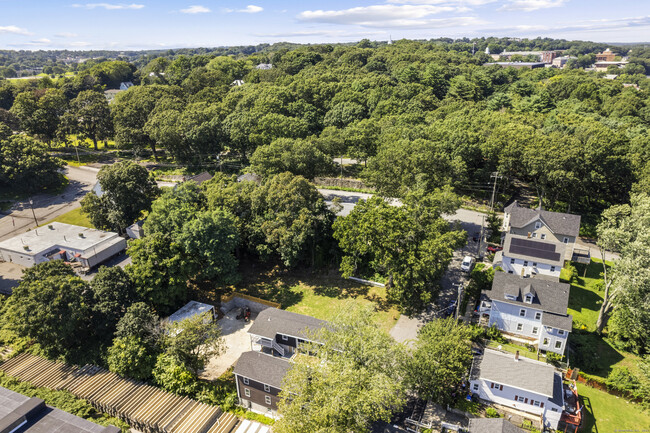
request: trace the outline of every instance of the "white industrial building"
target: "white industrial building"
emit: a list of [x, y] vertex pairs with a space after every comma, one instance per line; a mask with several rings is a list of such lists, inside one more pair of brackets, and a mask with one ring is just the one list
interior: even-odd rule
[[77, 262], [86, 268], [91, 268], [99, 264], [126, 249], [126, 240], [116, 233], [67, 224], [55, 222], [21, 234], [7, 240], [0, 242], [0, 258], [7, 262], [12, 262], [23, 266], [30, 267], [43, 262], [60, 259], [70, 262]]

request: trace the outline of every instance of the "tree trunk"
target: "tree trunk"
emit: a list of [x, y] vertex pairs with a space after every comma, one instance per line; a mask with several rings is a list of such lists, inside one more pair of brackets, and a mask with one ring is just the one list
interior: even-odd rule
[[602, 246], [600, 249], [603, 266], [603, 278], [605, 286], [605, 291], [604, 295], [603, 302], [600, 309], [599, 314], [596, 325], [596, 332], [601, 335], [607, 325], [609, 314], [612, 308], [610, 301], [610, 293], [611, 282], [608, 278], [607, 273], [606, 258], [606, 254], [605, 250]]
[[153, 141], [151, 144], [151, 147], [155, 163], [156, 162], [158, 162], [158, 157], [156, 149], [156, 145]]
[[95, 148], [96, 152], [98, 150], [98, 146], [97, 139], [94, 135], [93, 137], [94, 150]]

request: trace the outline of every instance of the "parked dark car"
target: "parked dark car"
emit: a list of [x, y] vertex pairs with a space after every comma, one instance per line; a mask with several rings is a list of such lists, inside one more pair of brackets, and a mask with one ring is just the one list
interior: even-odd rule
[[498, 252], [499, 251], [503, 250], [503, 247], [494, 245], [490, 245], [487, 247], [487, 251], [494, 253]]

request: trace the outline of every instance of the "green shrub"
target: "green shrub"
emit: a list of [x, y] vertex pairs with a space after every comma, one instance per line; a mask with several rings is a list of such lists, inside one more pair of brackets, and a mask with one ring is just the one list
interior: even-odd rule
[[552, 352], [547, 352], [546, 355], [546, 359], [547, 363], [549, 363], [555, 366], [559, 366], [563, 358], [563, 356]]
[[638, 378], [630, 372], [628, 368], [617, 366], [608, 374], [606, 381], [607, 386], [611, 389], [623, 392], [627, 392], [634, 396], [636, 390], [640, 388], [640, 382]]
[[500, 343], [506, 343], [507, 341], [503, 336], [500, 330], [493, 323], [493, 325], [485, 329], [485, 337], [490, 340]]
[[485, 412], [486, 413], [486, 417], [491, 418], [499, 418], [500, 416], [500, 415], [497, 410], [492, 407], [488, 407]]

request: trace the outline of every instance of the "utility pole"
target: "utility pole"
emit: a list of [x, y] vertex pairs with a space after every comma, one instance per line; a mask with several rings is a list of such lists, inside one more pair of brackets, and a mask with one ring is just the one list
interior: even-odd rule
[[456, 320], [458, 320], [460, 311], [461, 295], [463, 287], [463, 284], [461, 283], [459, 284], [458, 285], [458, 290], [456, 310]]
[[497, 180], [502, 178], [502, 176], [499, 176], [499, 172], [497, 171], [498, 172], [494, 172], [491, 174], [491, 178], [494, 178], [494, 181], [492, 194], [490, 204], [490, 213], [492, 213], [493, 212], [495, 196]]
[[480, 261], [482, 258], [482, 254], [481, 249], [484, 233], [485, 216], [483, 213], [482, 218], [482, 220], [480, 233], [478, 243], [477, 255]]
[[80, 164], [80, 160], [78, 152], [78, 143], [76, 147], [75, 145], [76, 154], [78, 162], [78, 164]]

